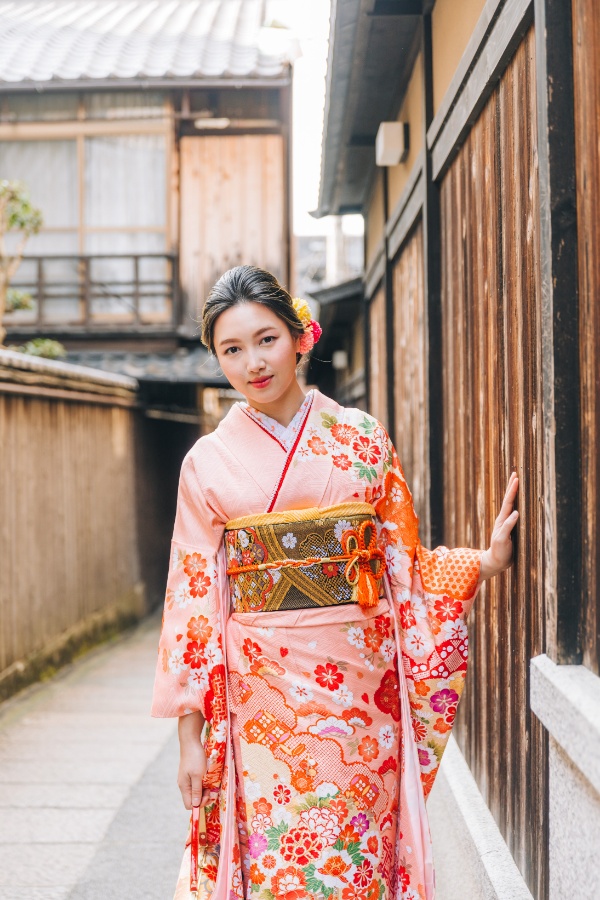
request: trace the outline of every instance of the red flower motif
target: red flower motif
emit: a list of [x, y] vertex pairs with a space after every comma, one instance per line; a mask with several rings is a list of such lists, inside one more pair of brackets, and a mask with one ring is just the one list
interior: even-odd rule
[[364, 632], [364, 636], [365, 646], [375, 652], [380, 648], [383, 638], [379, 632], [371, 628], [367, 628]]
[[326, 563], [322, 565], [322, 570], [324, 575], [329, 578], [337, 576], [339, 573], [339, 566], [335, 563]]
[[427, 735], [427, 730], [424, 724], [412, 718], [412, 724], [416, 742], [417, 741], [421, 741], [425, 739]]
[[463, 604], [459, 601], [455, 600], [450, 597], [445, 596], [435, 602], [434, 606], [437, 618], [442, 622], [450, 620], [454, 620], [460, 616], [463, 610]]
[[309, 439], [307, 443], [310, 448], [315, 455], [327, 455], [328, 452], [327, 447], [324, 441], [316, 435]]
[[346, 720], [350, 724], [354, 725], [359, 724], [366, 728], [370, 726], [373, 720], [367, 712], [357, 707], [353, 707], [342, 712], [342, 718]]
[[367, 895], [365, 890], [355, 885], [353, 885], [344, 888], [342, 892], [342, 900], [366, 900]]
[[193, 640], [205, 645], [209, 640], [213, 630], [209, 623], [208, 619], [202, 616], [192, 617], [188, 622], [188, 626], [187, 637]]
[[414, 614], [412, 606], [410, 602], [407, 602], [399, 605], [399, 611], [401, 627], [406, 630], [416, 625], [416, 618]]
[[374, 701], [378, 708], [384, 713], [391, 714], [394, 721], [398, 722], [400, 718], [399, 684], [397, 674], [395, 670], [390, 669], [385, 672], [378, 688], [374, 694]]
[[379, 767], [377, 771], [379, 775], [383, 777], [387, 772], [392, 771], [394, 772], [397, 771], [397, 762], [395, 757], [388, 757]]
[[207, 594], [211, 583], [210, 578], [202, 572], [200, 572], [191, 578], [189, 582], [190, 594], [194, 597], [201, 598]]
[[405, 867], [401, 865], [398, 870], [398, 873], [401, 884], [402, 890], [406, 890], [410, 884], [410, 877]]
[[381, 615], [376, 617], [375, 622], [375, 627], [378, 632], [384, 637], [388, 636], [391, 623], [391, 620], [389, 616]]
[[379, 446], [373, 442], [366, 436], [360, 436], [352, 443], [352, 448], [358, 459], [366, 464], [373, 465], [377, 463], [381, 456], [381, 450]]
[[373, 865], [368, 859], [364, 859], [361, 865], [357, 869], [354, 874], [353, 879], [354, 882], [357, 886], [365, 888], [369, 886], [373, 877]]
[[379, 753], [378, 743], [376, 739], [368, 736], [363, 737], [358, 746], [358, 752], [365, 762], [370, 762], [378, 757]]
[[314, 671], [317, 683], [322, 687], [327, 688], [332, 691], [335, 691], [343, 681], [344, 677], [335, 664], [328, 663], [324, 666], [319, 664]]
[[203, 647], [197, 641], [193, 641], [187, 644], [187, 648], [183, 656], [184, 662], [192, 668], [200, 668], [202, 664], [206, 664], [207, 661], [203, 653]]
[[325, 844], [320, 835], [315, 832], [311, 832], [307, 828], [299, 827], [291, 830], [282, 836], [280, 840], [281, 852], [282, 857], [287, 861], [295, 862], [298, 866], [306, 866], [313, 860], [318, 858], [324, 848]]
[[183, 566], [185, 574], [190, 577], [196, 576], [204, 572], [206, 567], [206, 561], [199, 553], [195, 553], [188, 555], [184, 558]]
[[344, 819], [348, 813], [348, 808], [346, 802], [342, 799], [335, 799], [330, 801], [329, 808], [331, 811], [337, 815], [340, 821]]
[[332, 435], [337, 442], [343, 445], [350, 445], [351, 441], [359, 436], [359, 431], [354, 426], [341, 424], [334, 424], [330, 430]]
[[438, 733], [443, 734], [451, 730], [452, 725], [446, 723], [444, 719], [440, 717], [435, 722], [433, 727]]
[[373, 835], [368, 838], [367, 843], [367, 848], [370, 854], [374, 855], [377, 854], [378, 848], [378, 841], [377, 837]]
[[276, 802], [281, 805], [285, 804], [290, 802], [291, 796], [291, 792], [287, 786], [283, 784], [279, 783], [275, 787], [273, 791], [273, 796]]
[[306, 884], [306, 878], [303, 872], [295, 866], [290, 866], [285, 869], [278, 869], [271, 879], [271, 890], [273, 895], [279, 900], [299, 900], [308, 896], [305, 890]]
[[354, 843], [360, 841], [360, 834], [354, 829], [352, 825], [348, 824], [342, 829], [337, 839], [343, 840], [344, 846], [348, 846], [350, 843]]
[[333, 455], [332, 459], [335, 466], [339, 468], [343, 471], [347, 471], [351, 466], [351, 462], [349, 458], [346, 454], [340, 454], [338, 455]]
[[262, 650], [260, 646], [248, 638], [244, 640], [242, 648], [244, 655], [251, 661], [256, 659], [262, 654]]
[[261, 797], [258, 801], [254, 801], [253, 806], [257, 814], [264, 814], [265, 816], [269, 816], [273, 808], [271, 803], [267, 801], [265, 797]]

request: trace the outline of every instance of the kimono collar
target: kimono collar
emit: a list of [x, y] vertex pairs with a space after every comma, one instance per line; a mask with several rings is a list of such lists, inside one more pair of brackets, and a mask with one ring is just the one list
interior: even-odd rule
[[333, 466], [332, 453], [322, 451], [315, 453], [310, 444], [321, 431], [322, 410], [343, 415], [343, 409], [334, 401], [322, 394], [318, 389], [314, 389], [309, 414], [300, 426], [300, 433], [295, 436], [294, 447], [286, 450], [279, 441], [246, 413], [237, 403], [233, 406], [215, 432], [266, 496], [265, 511], [289, 509], [320, 505], [326, 490]]

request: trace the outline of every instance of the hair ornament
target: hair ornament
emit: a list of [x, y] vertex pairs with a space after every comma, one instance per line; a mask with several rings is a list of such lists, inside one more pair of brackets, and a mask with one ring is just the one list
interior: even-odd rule
[[313, 319], [307, 301], [302, 298], [292, 298], [292, 304], [304, 328], [304, 334], [300, 337], [299, 352], [302, 354], [308, 353], [319, 339], [322, 334], [322, 329], [318, 322]]

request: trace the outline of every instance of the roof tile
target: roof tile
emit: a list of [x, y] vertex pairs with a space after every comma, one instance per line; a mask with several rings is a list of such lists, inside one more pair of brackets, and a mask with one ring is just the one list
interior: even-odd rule
[[24, 82], [46, 83], [84, 79], [112, 79], [125, 81], [135, 78], [229, 78], [275, 77], [284, 75], [290, 60], [285, 40], [279, 53], [264, 54], [260, 46], [261, 28], [265, 20], [270, 0], [110, 0], [0, 0], [0, 84], [7, 86]]

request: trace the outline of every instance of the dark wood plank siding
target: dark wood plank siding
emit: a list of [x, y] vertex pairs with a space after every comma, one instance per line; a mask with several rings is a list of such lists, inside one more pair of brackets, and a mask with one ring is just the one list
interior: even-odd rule
[[370, 380], [369, 412], [374, 416], [387, 428], [388, 424], [387, 403], [387, 373], [386, 350], [386, 317], [385, 294], [384, 288], [380, 286], [369, 303], [369, 315], [370, 354], [369, 358]]
[[598, 62], [600, 51], [600, 18], [595, 0], [573, 0], [574, 88], [579, 266], [582, 457], [583, 597], [587, 599], [584, 607], [582, 627], [583, 663], [600, 675], [600, 526], [600, 455], [597, 450], [600, 445], [600, 251], [598, 245], [598, 233], [600, 221], [600, 70]]
[[544, 730], [528, 708], [528, 660], [544, 650], [544, 626], [542, 533], [542, 456], [540, 342], [540, 312], [534, 34], [529, 30], [441, 184], [442, 244], [442, 292], [445, 436], [445, 544], [486, 547], [512, 468], [520, 477], [519, 509], [521, 517], [515, 542], [516, 566], [484, 585], [470, 618], [471, 669], [456, 728], [457, 738], [488, 804], [534, 897], [546, 896], [547, 773]]
[[400, 250], [393, 264], [394, 324], [394, 371], [395, 417], [394, 440], [414, 499], [415, 507], [420, 519], [420, 536], [427, 546], [430, 541], [428, 447], [429, 438], [428, 421], [427, 369], [427, 329], [423, 271], [423, 239], [422, 226], [419, 222]]

